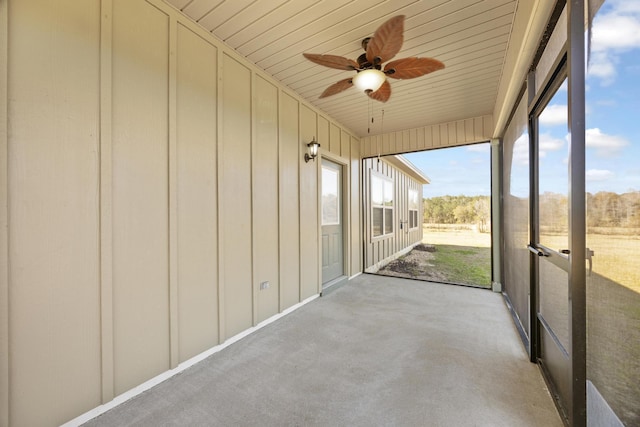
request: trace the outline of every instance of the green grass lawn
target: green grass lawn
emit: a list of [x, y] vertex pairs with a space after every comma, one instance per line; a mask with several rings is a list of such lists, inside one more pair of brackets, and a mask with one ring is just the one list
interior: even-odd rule
[[459, 246], [439, 244], [435, 246], [436, 250], [433, 254], [435, 258], [432, 263], [434, 269], [440, 272], [446, 277], [448, 282], [474, 285], [489, 288], [491, 285], [491, 259], [490, 248], [484, 247], [479, 247]]

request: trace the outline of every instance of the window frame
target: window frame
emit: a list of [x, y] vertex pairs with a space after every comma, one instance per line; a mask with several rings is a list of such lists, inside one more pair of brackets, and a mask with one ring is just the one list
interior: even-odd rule
[[[394, 223], [395, 219], [395, 187], [393, 179], [387, 176], [371, 170], [370, 179], [370, 188], [369, 192], [370, 202], [370, 224], [371, 240], [378, 240], [388, 238], [393, 236], [395, 231]], [[379, 209], [382, 214], [382, 221], [380, 225], [380, 234], [375, 234], [374, 221], [374, 212]], [[375, 179], [380, 180], [381, 192], [381, 203], [376, 203], [373, 196]], [[387, 217], [390, 213], [390, 224], [388, 224]], [[390, 198], [387, 193], [387, 189], [391, 191]]]
[[[321, 167], [321, 214], [320, 216], [321, 226], [341, 225], [342, 222], [341, 217], [341, 205], [342, 189], [340, 188], [341, 172], [339, 169], [323, 164]], [[325, 189], [323, 186], [325, 182], [325, 171], [330, 173], [335, 174], [336, 185], [335, 190], [336, 190], [335, 211], [335, 221], [325, 221], [325, 206], [324, 193]]]
[[[419, 204], [418, 200], [419, 198], [419, 194], [418, 190], [409, 187], [408, 192], [408, 208], [409, 216], [408, 214], [409, 229], [414, 230], [419, 228]], [[412, 192], [415, 194], [415, 205], [413, 206]], [[415, 213], [415, 219], [413, 218]]]

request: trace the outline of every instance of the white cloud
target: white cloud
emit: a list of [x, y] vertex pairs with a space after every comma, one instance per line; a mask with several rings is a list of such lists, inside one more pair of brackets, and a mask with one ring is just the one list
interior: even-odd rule
[[546, 126], [566, 125], [568, 121], [568, 109], [567, 105], [562, 105], [557, 104], [553, 105], [548, 105], [543, 111], [539, 117], [539, 124]]
[[611, 85], [615, 80], [617, 67], [620, 61], [620, 55], [631, 50], [640, 48], [640, 3], [636, 1], [623, 0], [619, 1], [609, 1], [595, 17], [592, 28], [591, 51], [590, 63], [588, 69], [589, 76], [598, 77], [603, 86]]
[[514, 144], [513, 159], [513, 164], [518, 165], [529, 165], [529, 137], [528, 133], [524, 133], [516, 140]]
[[556, 138], [547, 133], [539, 135], [539, 157], [545, 157], [547, 152], [552, 151], [557, 151], [563, 148], [565, 141], [559, 138]]
[[[525, 166], [529, 164], [529, 135], [526, 133], [520, 136], [514, 143], [513, 158], [513, 164], [516, 165]], [[544, 158], [549, 151], [556, 151], [562, 149], [565, 143], [562, 139], [555, 138], [548, 134], [541, 134], [539, 140], [539, 157]]]
[[591, 182], [596, 181], [605, 181], [613, 178], [615, 174], [612, 171], [599, 169], [590, 169], [586, 171], [586, 180]]
[[599, 52], [592, 54], [588, 70], [588, 75], [601, 79], [601, 85], [605, 86], [609, 86], [615, 81], [616, 73], [616, 69], [615, 62], [617, 62], [617, 57], [613, 57], [605, 52]]
[[640, 17], [632, 13], [614, 9], [613, 11], [596, 16], [592, 30], [592, 52], [603, 52], [612, 50], [619, 51], [625, 51], [640, 47]]
[[610, 157], [618, 154], [620, 150], [630, 144], [628, 140], [622, 136], [610, 135], [604, 133], [598, 128], [586, 129], [585, 138], [586, 136], [586, 147], [596, 149], [596, 154], [605, 157]]

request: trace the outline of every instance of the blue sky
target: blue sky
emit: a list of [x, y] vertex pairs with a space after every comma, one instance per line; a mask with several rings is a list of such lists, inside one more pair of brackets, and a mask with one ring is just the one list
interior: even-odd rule
[[423, 197], [427, 198], [448, 195], [490, 195], [490, 143], [482, 143], [468, 146], [433, 150], [426, 152], [406, 154], [404, 156], [428, 176], [431, 180], [431, 184], [423, 186]]
[[[640, 190], [640, 0], [607, 0], [594, 19], [586, 89], [586, 132], [587, 158], [586, 169], [587, 191], [594, 193], [600, 191], [610, 191], [621, 193]], [[424, 198], [444, 195], [490, 195], [490, 161], [488, 144], [482, 144], [406, 155], [408, 159], [426, 173], [431, 179], [431, 184], [424, 186]], [[541, 175], [541, 189], [565, 193], [567, 188], [569, 139], [567, 129], [567, 88], [565, 83], [558, 91], [540, 118], [541, 138], [541, 164], [545, 171]], [[527, 158], [518, 149], [527, 150], [526, 144], [517, 144], [514, 156], [514, 167], [528, 167]]]

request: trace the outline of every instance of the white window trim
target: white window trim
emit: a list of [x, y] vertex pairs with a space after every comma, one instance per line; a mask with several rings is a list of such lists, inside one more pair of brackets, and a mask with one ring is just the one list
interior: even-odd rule
[[[332, 173], [336, 173], [337, 187], [337, 195], [336, 202], [337, 204], [336, 221], [325, 221], [323, 200], [321, 200], [321, 216], [320, 214], [321, 226], [341, 225], [341, 204], [342, 190], [339, 185], [341, 177], [341, 173], [339, 170], [323, 165], [321, 168], [321, 174], [323, 174], [325, 170]], [[325, 195], [321, 194], [321, 198]]]
[[[419, 228], [419, 210], [413, 209], [409, 209], [409, 228], [410, 230], [414, 230]], [[416, 218], [416, 222], [414, 226], [411, 226], [411, 217], [412, 212], [415, 212]]]
[[[394, 224], [395, 218], [395, 188], [394, 181], [389, 177], [372, 170], [370, 172], [370, 187], [369, 191], [370, 209], [369, 213], [371, 238], [372, 241], [386, 239], [394, 236], [395, 230]], [[391, 206], [389, 206], [374, 204], [372, 195], [373, 183], [374, 177], [383, 181], [391, 183], [392, 194], [391, 201]], [[382, 209], [382, 223], [381, 228], [382, 234], [378, 235], [374, 235], [373, 224], [373, 213], [375, 208]], [[391, 232], [385, 234], [385, 219], [386, 217], [384, 212], [388, 210], [392, 211]], [[383, 204], [384, 202], [384, 183], [383, 185]]]
[[[419, 202], [420, 204], [419, 198], [419, 194], [418, 190], [409, 187], [408, 192], [408, 203], [409, 209], [408, 207], [409, 215], [409, 229], [411, 230], [415, 230], [419, 228], [420, 222], [420, 213]], [[413, 208], [411, 206], [411, 195], [412, 191], [416, 193], [417, 203], [417, 207]], [[411, 227], [411, 213], [415, 211], [416, 213], [416, 222], [415, 226]]]

